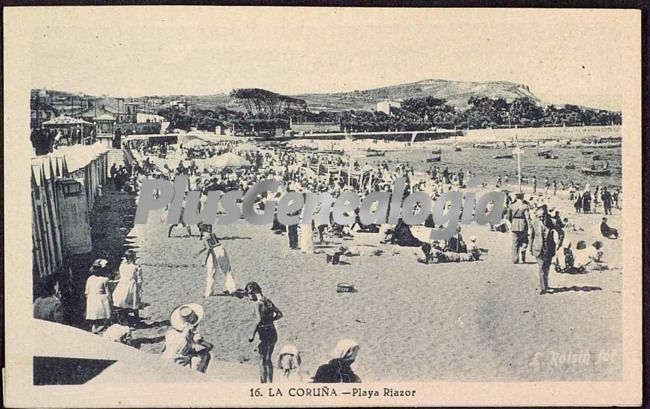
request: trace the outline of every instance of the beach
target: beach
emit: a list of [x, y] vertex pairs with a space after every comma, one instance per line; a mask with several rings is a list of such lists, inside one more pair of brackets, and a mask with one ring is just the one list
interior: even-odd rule
[[[329, 360], [329, 353], [340, 338], [353, 338], [362, 346], [354, 368], [363, 381], [423, 381], [434, 380], [501, 381], [618, 380], [621, 373], [621, 324], [622, 240], [603, 240], [598, 229], [602, 214], [575, 215], [570, 201], [551, 198], [561, 206], [562, 214], [585, 231], [567, 232], [567, 240], [603, 241], [608, 270], [583, 274], [558, 274], [551, 269], [549, 283], [556, 293], [539, 296], [538, 266], [529, 254], [529, 264], [513, 265], [510, 260], [511, 233], [498, 233], [476, 224], [463, 225], [464, 237], [477, 236], [479, 246], [490, 250], [477, 262], [425, 265], [416, 260], [423, 255], [419, 248], [381, 244], [382, 234], [355, 233], [353, 240], [329, 239], [327, 245], [315, 247], [322, 254], [306, 254], [289, 249], [286, 234], [274, 235], [269, 226], [256, 226], [242, 220], [232, 225], [216, 226], [216, 231], [228, 253], [239, 289], [253, 279], [285, 315], [276, 324], [279, 336], [276, 352], [285, 344], [294, 344], [302, 351], [303, 367], [312, 376], [318, 366]], [[167, 321], [172, 310], [182, 303], [196, 302], [205, 306], [206, 316], [198, 329], [214, 346], [214, 361], [207, 375], [219, 373], [219, 360], [242, 364], [254, 374], [257, 360], [256, 344], [248, 342], [257, 318], [252, 302], [225, 295], [202, 299], [205, 282], [204, 254], [195, 256], [203, 248], [195, 225], [192, 238], [184, 237], [187, 230], [178, 226], [167, 239], [167, 225], [160, 221], [161, 211], [151, 213], [148, 224], [136, 225], [129, 235], [144, 273], [143, 297], [147, 305], [141, 314], [149, 328], [137, 330], [133, 338], [160, 339], [167, 326], [153, 324]], [[328, 265], [324, 253], [344, 244], [361, 255], [344, 258], [346, 265]], [[160, 354], [164, 342], [143, 343], [142, 350]], [[336, 293], [337, 283], [352, 283], [358, 292]], [[608, 223], [619, 228], [621, 224], [620, 212], [615, 210]], [[413, 226], [415, 236], [427, 238], [423, 226]], [[243, 375], [241, 381], [255, 381]], [[379, 248], [381, 255], [371, 254]]]

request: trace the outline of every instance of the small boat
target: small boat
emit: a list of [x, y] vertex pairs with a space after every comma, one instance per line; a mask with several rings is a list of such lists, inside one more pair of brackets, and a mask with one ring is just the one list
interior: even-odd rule
[[606, 168], [596, 169], [587, 168], [583, 168], [582, 171], [585, 175], [596, 176], [607, 176], [611, 175], [611, 170]]
[[488, 149], [495, 148], [496, 146], [495, 144], [487, 143], [474, 143], [473, 146], [475, 148]]
[[366, 151], [369, 152], [365, 155], [368, 157], [381, 157], [385, 156], [386, 153], [387, 152], [370, 148]]
[[548, 154], [542, 157], [545, 159], [558, 159], [559, 157], [558, 155], [551, 153], [549, 154]]
[[582, 168], [582, 173], [586, 175], [595, 176], [609, 176], [611, 173], [611, 169], [609, 169], [608, 162], [604, 162], [606, 163], [601, 167], [599, 168], [594, 164], [592, 164], [591, 168]]
[[510, 159], [514, 157], [514, 155], [512, 154], [504, 154], [500, 155], [495, 155], [491, 158], [496, 159]]
[[327, 154], [339, 155], [343, 155], [345, 152], [342, 150], [321, 150], [323, 151], [318, 151], [318, 153]]
[[594, 151], [593, 150], [589, 150], [587, 151], [581, 151], [582, 155], [590, 155], [594, 153]]
[[441, 148], [432, 151], [432, 157], [426, 159], [426, 162], [440, 162], [441, 160]]
[[540, 157], [548, 156], [548, 155], [552, 154], [552, 151], [550, 150], [546, 150], [544, 151], [539, 152], [536, 154]]

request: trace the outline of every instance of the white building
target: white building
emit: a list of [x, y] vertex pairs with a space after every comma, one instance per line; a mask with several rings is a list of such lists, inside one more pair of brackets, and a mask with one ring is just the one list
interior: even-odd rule
[[377, 103], [377, 104], [376, 110], [379, 112], [383, 112], [390, 116], [390, 109], [393, 108], [401, 108], [401, 102], [397, 101], [385, 100]]

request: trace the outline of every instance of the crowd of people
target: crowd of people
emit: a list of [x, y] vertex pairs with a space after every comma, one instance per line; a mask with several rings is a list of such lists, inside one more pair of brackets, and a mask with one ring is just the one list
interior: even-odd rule
[[[138, 194], [141, 182], [147, 177], [162, 178], [172, 181], [181, 174], [189, 178], [189, 189], [202, 191], [199, 210], [204, 206], [210, 191], [246, 190], [260, 180], [273, 179], [282, 182], [283, 191], [261, 195], [256, 205], [261, 211], [268, 200], [276, 199], [286, 192], [328, 192], [335, 198], [346, 191], [356, 191], [363, 197], [375, 191], [389, 191], [398, 177], [406, 179], [405, 196], [416, 191], [425, 192], [434, 200], [444, 192], [465, 188], [475, 176], [469, 171], [432, 168], [423, 175], [417, 174], [411, 164], [385, 161], [363, 166], [342, 155], [301, 151], [278, 147], [263, 149], [239, 149], [235, 142], [225, 146], [174, 150], [165, 145], [160, 147], [139, 146], [137, 160], [131, 167], [112, 167], [110, 173], [118, 190]], [[532, 195], [509, 192], [510, 180], [499, 176], [495, 184], [508, 194], [503, 223], [490, 226], [492, 230], [512, 233], [512, 263], [525, 263], [527, 251], [534, 258], [539, 269], [541, 295], [552, 292], [548, 279], [551, 265], [555, 264], [557, 272], [584, 272], [588, 269], [606, 270], [602, 241], [588, 246], [584, 240], [578, 241], [574, 249], [564, 232], [572, 226], [568, 218], [560, 216], [560, 209], [550, 206], [546, 197], [537, 193], [535, 181]], [[280, 380], [307, 381], [309, 376], [301, 368], [302, 359], [298, 348], [287, 344], [280, 350], [276, 363], [272, 359], [278, 337], [275, 323], [285, 315], [263, 292], [259, 283], [252, 281], [239, 289], [227, 250], [218, 236], [218, 224], [187, 225], [182, 216], [179, 225], [186, 228], [188, 237], [193, 237], [192, 227], [196, 228], [203, 247], [199, 254], [205, 253], [206, 284], [203, 298], [221, 295], [248, 299], [254, 303], [258, 321], [254, 326], [250, 342], [257, 338], [261, 383], [274, 382], [274, 368], [279, 369]], [[284, 226], [275, 218], [270, 234], [286, 234], [288, 248], [305, 253], [317, 253], [314, 238], [320, 243], [335, 239], [352, 240], [357, 232], [371, 232], [383, 235], [382, 244], [420, 248], [423, 254], [419, 261], [426, 264], [479, 261], [490, 249], [479, 247], [477, 236], [472, 236], [466, 241], [460, 226], [451, 238], [443, 241], [419, 240], [412, 232], [410, 227], [400, 219], [396, 225], [363, 225], [358, 215], [351, 225], [338, 225], [331, 217], [328, 223], [311, 223]], [[134, 326], [140, 319], [138, 312], [142, 305], [142, 273], [133, 251], [125, 254], [116, 276], [108, 271], [106, 260], [98, 260], [91, 266], [86, 285], [86, 315], [91, 331], [127, 344]], [[170, 327], [165, 334], [165, 347], [161, 356], [171, 362], [205, 372], [209, 367], [214, 346], [197, 331], [206, 311], [198, 302], [177, 307], [170, 316]], [[315, 382], [359, 382], [360, 378], [351, 369], [360, 347], [353, 339], [343, 339], [336, 345], [330, 361], [320, 366], [311, 379]], [[225, 150], [235, 152], [252, 165], [238, 168], [216, 168], [197, 164], [196, 158], [210, 157]], [[595, 211], [590, 203], [591, 191], [588, 183], [581, 192], [574, 183], [562, 184], [559, 189], [568, 191], [570, 201], [581, 200], [578, 213]], [[57, 313], [52, 298], [55, 291], [49, 284], [44, 286], [43, 295], [35, 306], [35, 315], [56, 321]], [[594, 196], [599, 198], [607, 215], [615, 208], [619, 208], [620, 192], [611, 193], [605, 187], [594, 190]], [[343, 245], [325, 254], [327, 264], [342, 264], [343, 258], [361, 255], [347, 246]], [[602, 236], [615, 240], [619, 234], [604, 218], [601, 225]], [[183, 155], [175, 166], [157, 159], [167, 159], [169, 152]], [[557, 183], [546, 181], [546, 192], [553, 185], [553, 195], [557, 195]], [[436, 227], [430, 216], [423, 226]], [[382, 254], [378, 248], [369, 255]], [[170, 237], [176, 224], [167, 230]]]

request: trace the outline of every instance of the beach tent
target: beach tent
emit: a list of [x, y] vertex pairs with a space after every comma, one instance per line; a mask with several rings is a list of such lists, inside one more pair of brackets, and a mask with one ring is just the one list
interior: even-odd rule
[[[189, 146], [197, 146], [210, 144], [211, 143], [203, 139], [201, 135], [195, 132], [183, 134], [179, 136], [179, 143], [181, 143], [184, 147]], [[195, 144], [193, 145], [187, 145], [189, 144]]]
[[197, 137], [196, 137], [197, 138], [190, 139], [185, 142], [183, 142], [183, 147], [188, 148], [201, 146], [210, 145], [213, 143]]
[[221, 155], [206, 160], [207, 165], [221, 168], [234, 167], [248, 167], [252, 166], [250, 162], [231, 152], [228, 152]]

